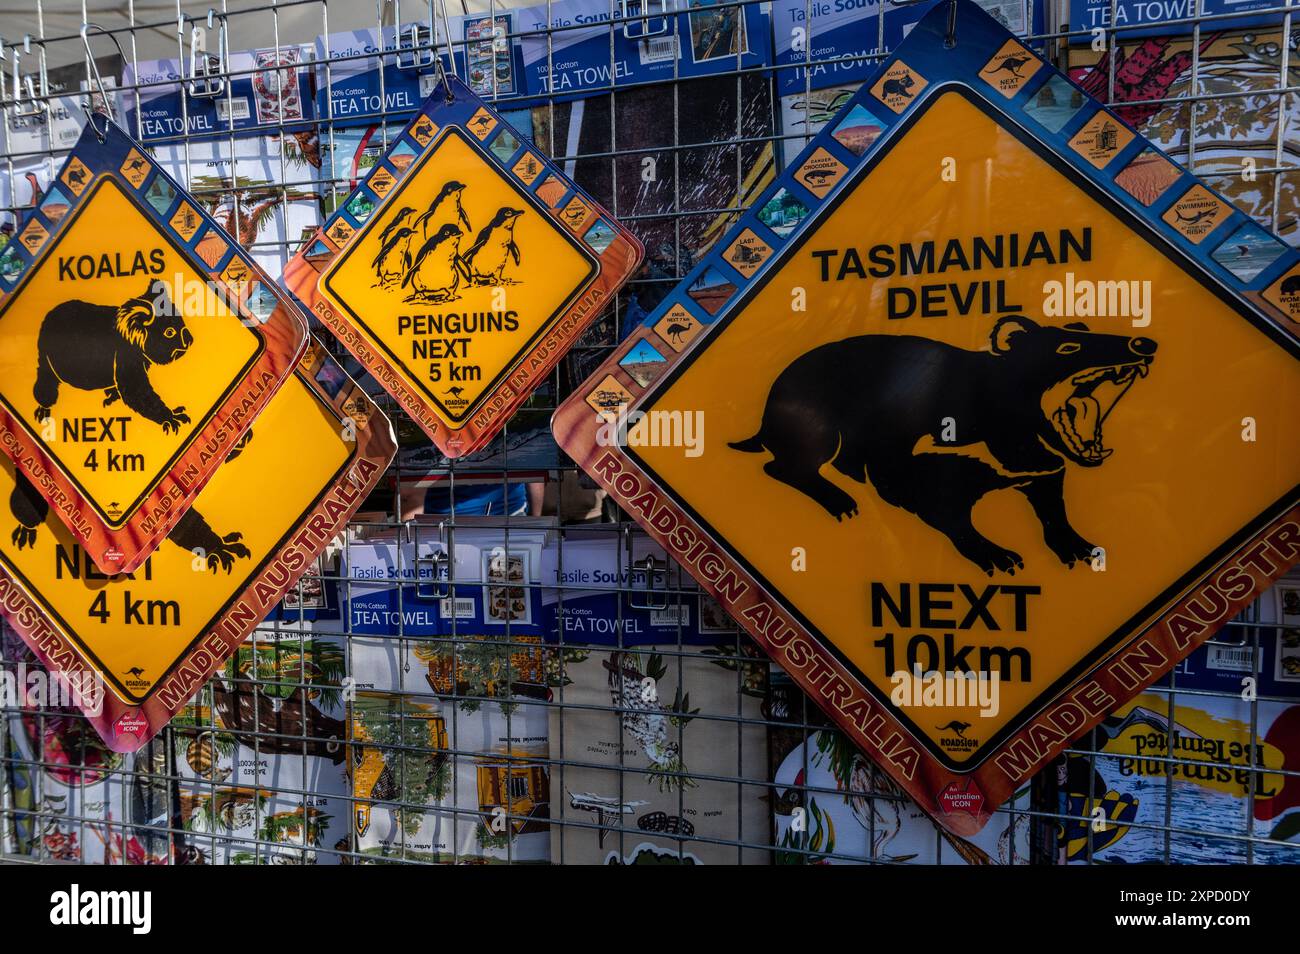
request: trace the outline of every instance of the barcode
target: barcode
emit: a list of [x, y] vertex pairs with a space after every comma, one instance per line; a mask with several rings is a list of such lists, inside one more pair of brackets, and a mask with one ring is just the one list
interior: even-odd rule
[[472, 619], [474, 615], [474, 601], [469, 598], [459, 598], [453, 599], [445, 598], [440, 601], [439, 610], [441, 619], [451, 619], [454, 613], [455, 619]]
[[676, 58], [676, 36], [669, 36], [651, 38], [641, 41], [639, 56], [641, 64], [646, 65]]
[[1236, 648], [1212, 645], [1208, 647], [1207, 664], [1209, 668], [1237, 671], [1249, 672], [1253, 671], [1253, 650], [1249, 647]]
[[650, 621], [652, 626], [690, 626], [690, 609], [688, 605], [680, 604], [650, 611]]
[[235, 121], [247, 120], [250, 115], [249, 99], [243, 97], [231, 100], [222, 98], [216, 100], [216, 110], [219, 121], [228, 122], [232, 103]]

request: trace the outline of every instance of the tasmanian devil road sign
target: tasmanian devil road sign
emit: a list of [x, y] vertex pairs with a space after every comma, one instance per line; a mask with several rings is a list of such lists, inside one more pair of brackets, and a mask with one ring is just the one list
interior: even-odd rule
[[637, 240], [456, 79], [448, 78], [306, 247], [289, 264], [285, 280], [449, 457], [461, 457], [488, 442], [641, 262], [642, 250]]
[[81, 704], [107, 744], [116, 751], [133, 751], [158, 732], [278, 603], [347, 522], [382, 475], [396, 448], [389, 422], [364, 393], [318, 345], [307, 351], [297, 369], [157, 550], [133, 573], [107, 577], [98, 572], [78, 538], [57, 518], [26, 476], [7, 459], [0, 459], [0, 523], [10, 524], [0, 539], [0, 611], [51, 671], [69, 675], [68, 684], [87, 690]]
[[210, 216], [117, 127], [96, 116], [38, 204], [27, 215], [0, 259], [0, 446], [64, 522], [97, 567], [108, 574], [132, 571], [167, 536], [210, 476], [288, 375], [307, 342], [304, 320]]
[[1070, 741], [1172, 667], [1300, 557], [1300, 446], [1293, 429], [1300, 388], [1300, 256], [1145, 142], [970, 3], [959, 0], [950, 35], [947, 2], [932, 10], [776, 184], [554, 417], [559, 443], [691, 572], [839, 724], [939, 821], [958, 834], [977, 830], [1008, 795]]

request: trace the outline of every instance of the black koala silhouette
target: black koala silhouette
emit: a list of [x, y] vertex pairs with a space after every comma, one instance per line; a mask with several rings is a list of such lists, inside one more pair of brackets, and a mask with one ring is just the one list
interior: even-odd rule
[[[1112, 452], [1102, 444], [1102, 423], [1136, 378], [1146, 376], [1157, 346], [1153, 340], [1090, 332], [1082, 322], [1047, 328], [1019, 315], [1002, 317], [991, 331], [992, 352], [970, 351], [922, 337], [868, 334], [828, 343], [798, 357], [777, 378], [769, 392], [757, 435], [728, 445], [743, 452], [771, 451], [773, 458], [763, 466], [766, 474], [808, 495], [838, 520], [858, 513], [854, 499], [818, 472], [825, 463], [860, 483], [869, 479], [882, 500], [911, 512], [946, 536], [960, 553], [988, 574], [1024, 569], [1021, 556], [986, 539], [972, 525], [971, 510], [991, 490], [1015, 487], [1026, 496], [1042, 526], [1046, 545], [1067, 566], [1090, 559], [1095, 548], [1069, 525], [1064, 502], [1065, 462], [1091, 467], [1101, 465]], [[945, 418], [955, 422], [956, 439], [944, 440]], [[982, 458], [959, 450], [981, 444], [988, 450]]]
[[173, 432], [190, 420], [183, 406], [169, 408], [154, 390], [147, 373], [154, 364], [166, 365], [187, 354], [193, 339], [177, 309], [172, 305], [166, 282], [155, 279], [142, 295], [117, 306], [97, 305], [78, 300], [67, 301], [50, 310], [43, 321], [38, 336], [38, 371], [33, 391], [37, 403], [36, 420], [47, 420], [59, 396], [60, 383], [84, 390], [104, 390], [106, 407], [120, 399], [135, 412], [162, 426], [164, 432]]
[[895, 79], [890, 79], [885, 81], [882, 87], [882, 94], [886, 96], [892, 95], [907, 98], [913, 97], [910, 91], [915, 84], [915, 80], [909, 73]]
[[[219, 568], [231, 573], [236, 558], [247, 559], [252, 553], [242, 542], [242, 533], [217, 534], [195, 508], [191, 507], [179, 520], [166, 539], [190, 552], [201, 551], [210, 571], [216, 573]], [[16, 482], [10, 496], [10, 509], [18, 524], [10, 537], [18, 550], [35, 545], [38, 529], [48, 514], [49, 505], [21, 471], [15, 471]], [[248, 430], [227, 456], [226, 464], [238, 457], [247, 446], [252, 437], [252, 431]]]

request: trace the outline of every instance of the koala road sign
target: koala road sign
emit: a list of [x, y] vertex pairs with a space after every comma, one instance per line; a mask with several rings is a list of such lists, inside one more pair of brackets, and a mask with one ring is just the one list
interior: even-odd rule
[[0, 513], [17, 530], [0, 535], [0, 611], [51, 672], [99, 675], [104, 686], [103, 699], [83, 699], [83, 708], [107, 744], [116, 751], [134, 751], [156, 734], [280, 601], [346, 523], [378, 481], [396, 451], [389, 420], [318, 344], [307, 351], [294, 374], [245, 434], [160, 547], [133, 573], [107, 577], [97, 571], [80, 541], [54, 514], [26, 477], [9, 459], [0, 459], [0, 500], [9, 502]]
[[1300, 558], [1300, 450], [1293, 419], [1300, 402], [1300, 356], [1287, 282], [1300, 286], [1300, 257], [1098, 105], [971, 3], [958, 0], [954, 44], [947, 49], [949, 3], [933, 9], [838, 115], [708, 256], [554, 417], [559, 443], [692, 573], [805, 690], [938, 821], [959, 834], [979, 830], [1002, 801], [1068, 743], [1171, 668]]
[[457, 80], [449, 77], [287, 269], [286, 281], [449, 457], [461, 457], [486, 444], [608, 302], [641, 261], [640, 243]]
[[118, 128], [99, 117], [88, 126], [51, 186], [24, 218], [0, 259], [0, 444], [102, 572], [112, 574], [134, 570], [167, 535], [240, 437], [290, 373], [307, 342], [304, 321], [212, 217]]

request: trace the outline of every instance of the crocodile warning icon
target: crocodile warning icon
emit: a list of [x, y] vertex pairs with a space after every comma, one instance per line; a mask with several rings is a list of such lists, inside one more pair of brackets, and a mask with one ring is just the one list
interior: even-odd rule
[[[195, 495], [288, 374], [306, 342], [304, 323], [264, 279], [255, 281], [232, 241], [180, 194], [180, 189], [136, 151], [130, 179], [119, 171], [132, 147], [128, 138], [110, 124], [103, 145], [89, 128], [68, 163], [82, 188], [70, 198], [71, 208], [45, 226], [50, 235], [30, 262], [17, 256], [18, 280], [0, 282], [0, 443], [35, 491], [69, 527], [96, 565], [106, 573], [128, 572], [138, 565], [181, 519]], [[214, 268], [194, 251], [200, 230], [208, 247], [222, 249]], [[219, 278], [237, 265], [248, 279], [235, 288]], [[29, 213], [33, 225], [44, 214], [40, 205]]]
[[[1017, 787], [1080, 734], [1174, 666], [1300, 558], [1300, 448], [1290, 423], [1300, 397], [1300, 349], [1288, 311], [1286, 276], [1300, 275], [1300, 256], [1184, 171], [1155, 183], [1144, 175], [1141, 201], [1121, 169], [1149, 161], [1148, 144], [966, 0], [957, 0], [956, 44], [949, 43], [948, 3], [929, 13], [844, 110], [557, 413], [553, 425], [562, 447], [678, 560], [844, 730], [938, 820], [955, 832], [976, 831]], [[631, 376], [628, 355], [650, 347], [665, 360], [654, 376]], [[755, 264], [733, 253], [743, 235], [771, 252]], [[830, 185], [806, 178], [811, 158], [841, 172]], [[809, 212], [793, 229], [779, 214], [793, 199]], [[695, 290], [721, 288], [705, 309]]]
[[[485, 444], [574, 339], [597, 315], [640, 260], [640, 247], [612, 218], [553, 169], [549, 178], [569, 199], [561, 204], [543, 202], [532, 189], [546, 162], [455, 79], [447, 89], [435, 92], [416, 119], [308, 247], [288, 266], [287, 281], [451, 458], [462, 456]], [[345, 240], [334, 228], [346, 222]]]

